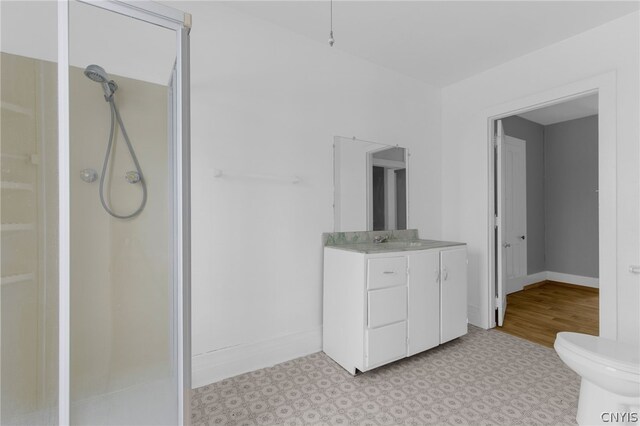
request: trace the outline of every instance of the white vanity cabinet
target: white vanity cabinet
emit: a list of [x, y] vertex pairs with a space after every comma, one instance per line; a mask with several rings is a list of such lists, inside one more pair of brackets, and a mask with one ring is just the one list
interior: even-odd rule
[[366, 371], [399, 359], [418, 353], [465, 334], [467, 329], [466, 245], [446, 242], [446, 246], [419, 250], [370, 253], [329, 246], [324, 249], [323, 351], [353, 375], [357, 370]]

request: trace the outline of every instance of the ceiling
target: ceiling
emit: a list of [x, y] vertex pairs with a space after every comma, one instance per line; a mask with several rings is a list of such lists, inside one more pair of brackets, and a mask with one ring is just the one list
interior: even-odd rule
[[548, 125], [598, 114], [598, 94], [581, 97], [565, 102], [527, 112], [518, 116], [542, 125]]
[[[433, 85], [442, 87], [471, 76], [498, 65], [638, 10], [640, 6], [638, 1], [395, 1], [344, 1], [334, 0], [333, 4], [334, 48]], [[250, 15], [270, 22], [323, 44], [327, 43], [330, 24], [330, 2], [326, 1], [229, 1], [222, 4]]]
[[[640, 9], [640, 1], [333, 1], [335, 43], [334, 48], [433, 85], [442, 87]], [[175, 56], [175, 41], [171, 31], [105, 12], [97, 8], [72, 2], [71, 15], [71, 64], [82, 67], [90, 63], [100, 63], [112, 73], [166, 85]], [[47, 1], [2, 1], [2, 51], [55, 61], [57, 51], [56, 2]], [[329, 27], [329, 1], [253, 1], [197, 2], [205, 8], [208, 3], [222, 4], [257, 18], [265, 20], [327, 46]], [[181, 2], [173, 2], [179, 9]]]

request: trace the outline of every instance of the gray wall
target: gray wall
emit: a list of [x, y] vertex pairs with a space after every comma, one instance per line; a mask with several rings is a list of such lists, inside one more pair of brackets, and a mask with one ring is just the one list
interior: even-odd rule
[[598, 115], [545, 126], [545, 141], [546, 243], [546, 269], [550, 271], [597, 278], [599, 274], [598, 265], [598, 250], [599, 246], [598, 231], [598, 195], [596, 191], [598, 187]]
[[526, 200], [527, 224], [527, 273], [532, 274], [546, 270], [545, 265], [545, 233], [544, 168], [544, 126], [517, 116], [512, 116], [502, 120], [505, 133], [510, 136], [526, 140], [526, 189], [527, 193]]
[[516, 116], [503, 119], [503, 126], [506, 134], [526, 141], [527, 189], [527, 273], [532, 274], [543, 271], [548, 271], [598, 278], [599, 247], [598, 232], [598, 196], [596, 192], [598, 185], [598, 115], [544, 126]]

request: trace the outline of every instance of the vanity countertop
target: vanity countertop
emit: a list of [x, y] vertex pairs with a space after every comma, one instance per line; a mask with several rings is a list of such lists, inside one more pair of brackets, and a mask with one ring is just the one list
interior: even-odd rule
[[326, 246], [331, 248], [368, 254], [394, 252], [409, 251], [424, 250], [464, 245], [464, 243], [444, 241], [415, 239], [416, 240], [395, 240], [381, 243], [365, 242], [346, 244], [341, 244]]

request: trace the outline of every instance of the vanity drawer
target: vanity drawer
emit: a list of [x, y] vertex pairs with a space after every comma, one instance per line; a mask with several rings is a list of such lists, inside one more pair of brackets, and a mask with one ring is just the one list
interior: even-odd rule
[[407, 323], [404, 321], [383, 327], [366, 330], [366, 345], [365, 365], [367, 368], [398, 359], [406, 356], [407, 352]]
[[401, 321], [407, 320], [407, 286], [400, 286], [390, 288], [368, 291], [368, 328], [375, 328]]
[[397, 257], [375, 258], [368, 260], [367, 275], [367, 286], [369, 290], [404, 285], [407, 283], [407, 262], [406, 257]]

